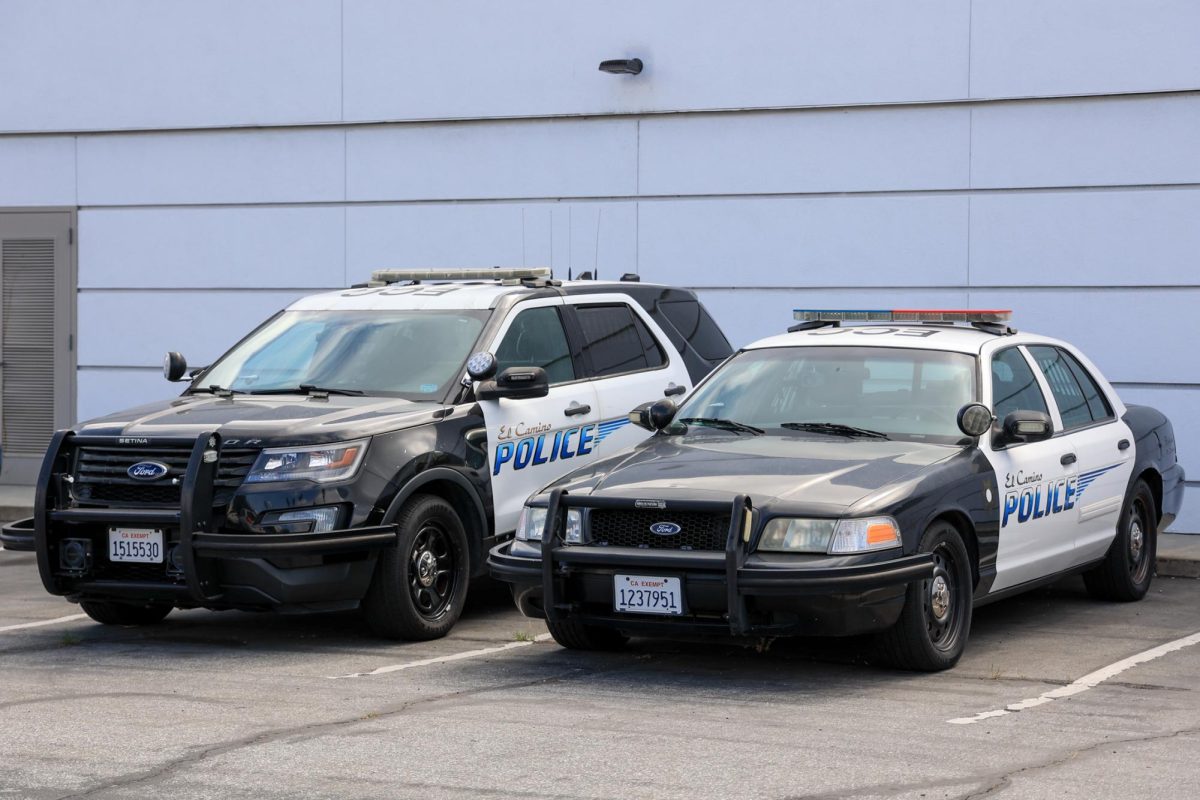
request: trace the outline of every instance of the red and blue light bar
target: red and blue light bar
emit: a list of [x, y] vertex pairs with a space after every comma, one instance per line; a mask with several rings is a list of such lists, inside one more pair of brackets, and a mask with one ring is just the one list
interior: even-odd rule
[[794, 309], [794, 318], [799, 321], [830, 322], [863, 321], [876, 322], [955, 322], [978, 323], [1004, 323], [1011, 319], [1011, 310], [1007, 309]]

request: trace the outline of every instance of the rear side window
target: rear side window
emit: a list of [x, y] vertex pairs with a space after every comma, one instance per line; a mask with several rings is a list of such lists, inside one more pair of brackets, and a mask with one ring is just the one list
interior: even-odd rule
[[584, 350], [590, 360], [594, 376], [600, 377], [661, 367], [666, 361], [663, 351], [643, 322], [627, 305], [622, 304], [577, 306], [576, 310], [584, 340]]
[[709, 361], [720, 361], [729, 356], [732, 351], [730, 344], [714, 321], [697, 301], [663, 301], [657, 305], [668, 320], [691, 345], [701, 357]]
[[1074, 357], [1060, 348], [1049, 346], [1029, 346], [1029, 350], [1046, 378], [1062, 417], [1065, 430], [1112, 418], [1112, 411], [1096, 383]]
[[998, 353], [993, 357], [992, 372], [993, 410], [998, 420], [1003, 420], [1006, 415], [1015, 411], [1036, 411], [1049, 414], [1048, 406], [1031, 368], [1017, 347], [1011, 347]]
[[517, 315], [496, 350], [497, 372], [513, 366], [535, 366], [544, 368], [551, 385], [574, 380], [576, 376], [563, 327], [557, 310], [551, 306], [524, 310]]

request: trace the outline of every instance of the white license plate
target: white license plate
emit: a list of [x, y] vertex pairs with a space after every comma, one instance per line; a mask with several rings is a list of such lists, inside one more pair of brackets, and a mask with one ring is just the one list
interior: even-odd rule
[[109, 562], [162, 563], [164, 559], [163, 531], [158, 529], [109, 528]]
[[616, 574], [614, 578], [614, 609], [619, 612], [626, 612], [671, 615], [683, 615], [683, 604], [681, 582], [680, 578], [627, 575]]

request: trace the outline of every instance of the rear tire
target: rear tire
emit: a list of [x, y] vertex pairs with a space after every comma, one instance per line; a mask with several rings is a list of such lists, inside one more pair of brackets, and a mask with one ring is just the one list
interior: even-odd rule
[[551, 621], [547, 620], [546, 624], [554, 640], [561, 646], [569, 649], [591, 651], [612, 651], [622, 649], [629, 639], [617, 630], [600, 626], [589, 626], [573, 620], [559, 621]]
[[938, 520], [929, 526], [921, 540], [918, 552], [934, 554], [935, 570], [933, 577], [910, 584], [907, 589], [904, 609], [895, 625], [878, 636], [881, 656], [891, 665], [901, 669], [919, 671], [938, 671], [954, 667], [964, 651], [969, 635], [973, 606], [973, 572], [968, 552], [957, 529], [950, 523]]
[[453, 508], [441, 498], [431, 495], [416, 495], [403, 507], [396, 521], [400, 530], [397, 546], [383, 551], [378, 559], [374, 577], [362, 604], [365, 620], [374, 633], [385, 638], [412, 640], [429, 640], [444, 637], [461, 616], [467, 594], [470, 574], [469, 548], [464, 526]]
[[1118, 521], [1116, 536], [1103, 562], [1098, 566], [1083, 574], [1085, 584], [1091, 595], [1099, 599], [1122, 602], [1140, 601], [1147, 592], [1152, 581], [1156, 558], [1157, 536], [1157, 515], [1154, 497], [1146, 483], [1139, 479], [1133, 486], [1127, 496]]
[[173, 606], [160, 604], [138, 605], [108, 601], [82, 601], [80, 605], [83, 611], [96, 622], [107, 625], [124, 626], [140, 626], [157, 624], [163, 621], [172, 610]]

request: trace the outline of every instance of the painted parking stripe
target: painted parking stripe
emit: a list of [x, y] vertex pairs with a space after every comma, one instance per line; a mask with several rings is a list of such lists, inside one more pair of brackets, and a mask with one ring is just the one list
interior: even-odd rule
[[0, 633], [52, 625], [79, 620], [87, 618], [87, 614], [76, 614], [58, 618], [33, 622], [12, 625], [0, 627]]
[[503, 645], [462, 652], [454, 654], [381, 667], [371, 671], [334, 676], [328, 676], [333, 679], [369, 677], [404, 670], [469, 659], [522, 647], [549, 640], [552, 636], [548, 633], [535, 636], [532, 640], [511, 642]]
[[947, 720], [948, 723], [957, 725], [970, 724], [1047, 704], [1054, 700], [1079, 694], [1100, 684], [1131, 668], [1193, 645], [1200, 644], [1200, 631], [1193, 634], [1150, 649], [1104, 667], [1080, 678], [1070, 684], [1044, 693], [1034, 698], [1030, 698], [1009, 705], [1004, 708], [982, 712], [973, 716]]

